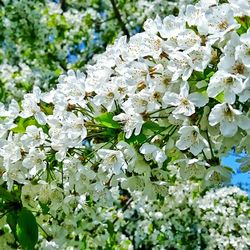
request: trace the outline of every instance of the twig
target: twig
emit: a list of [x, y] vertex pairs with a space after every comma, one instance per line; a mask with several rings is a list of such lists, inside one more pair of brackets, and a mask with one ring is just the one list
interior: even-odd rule
[[122, 19], [121, 15], [118, 8], [117, 8], [115, 0], [110, 0], [111, 3], [114, 11], [114, 13], [119, 23], [124, 34], [129, 38], [130, 36], [129, 32], [125, 25], [125, 24]]
[[61, 8], [63, 11], [64, 13], [67, 9], [67, 5], [66, 0], [62, 0], [60, 1], [61, 3]]
[[213, 152], [211, 143], [210, 138], [208, 132], [208, 130], [206, 130], [206, 133], [208, 141], [209, 146], [211, 153], [212, 159], [216, 158], [215, 157]]

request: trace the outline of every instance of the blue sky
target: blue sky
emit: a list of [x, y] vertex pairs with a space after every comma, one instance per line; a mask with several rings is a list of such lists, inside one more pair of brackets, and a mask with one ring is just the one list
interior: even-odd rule
[[244, 156], [244, 153], [240, 154], [237, 154], [232, 151], [230, 151], [227, 157], [222, 157], [222, 164], [226, 166], [228, 166], [234, 169], [235, 173], [236, 174], [233, 174], [231, 183], [232, 185], [241, 186], [244, 190], [248, 191], [249, 196], [250, 194], [250, 173], [241, 173], [239, 167], [240, 169], [240, 163], [239, 163], [235, 160], [242, 158], [240, 157]]

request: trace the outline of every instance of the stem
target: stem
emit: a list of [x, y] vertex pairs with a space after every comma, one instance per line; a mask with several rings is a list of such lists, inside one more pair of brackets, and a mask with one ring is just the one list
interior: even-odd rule
[[208, 162], [208, 160], [203, 150], [202, 149], [202, 153], [204, 157], [206, 162]]
[[[130, 198], [121, 210], [122, 210], [123, 213], [129, 206], [133, 200], [134, 199]], [[114, 225], [118, 220], [118, 217], [116, 217], [116, 218], [113, 222]]]
[[44, 232], [47, 237], [51, 237], [42, 227], [39, 223], [37, 223], [38, 227]]
[[[172, 136], [178, 127], [178, 125], [174, 126], [172, 129], [174, 130], [170, 130], [168, 135], [171, 136]], [[171, 131], [171, 132], [170, 133], [170, 131]]]
[[208, 141], [209, 146], [211, 153], [212, 158], [215, 158], [212, 148], [211, 142], [210, 139], [208, 132], [208, 130], [206, 130], [206, 134]]
[[115, 17], [117, 18], [118, 22], [119, 23], [124, 34], [129, 38], [130, 36], [129, 32], [125, 25], [125, 24], [122, 19], [121, 15], [118, 8], [117, 8], [115, 0], [110, 0], [111, 3], [114, 11]]
[[169, 118], [169, 116], [154, 116], [149, 118], [158, 119], [156, 118], [160, 119]]
[[86, 158], [87, 162], [88, 162], [97, 151], [103, 148], [114, 140], [115, 140], [115, 137], [114, 137], [110, 139], [111, 140], [107, 142], [99, 148], [91, 152], [91, 153], [86, 156], [87, 160]]
[[67, 5], [66, 0], [62, 0], [60, 1], [61, 3], [61, 8], [63, 11], [64, 13], [67, 9]]
[[168, 109], [173, 107], [171, 105], [170, 107], [164, 108], [162, 108], [158, 110], [154, 111], [148, 114], [151, 115], [157, 113], [161, 111], [167, 110]]

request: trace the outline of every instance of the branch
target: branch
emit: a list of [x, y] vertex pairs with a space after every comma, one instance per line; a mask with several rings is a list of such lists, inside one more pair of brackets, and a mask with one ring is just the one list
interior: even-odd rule
[[124, 34], [129, 38], [130, 36], [128, 29], [126, 27], [124, 22], [123, 21], [120, 13], [119, 10], [116, 5], [115, 0], [110, 0], [111, 3], [114, 11], [114, 13], [119, 23]]
[[64, 13], [67, 9], [67, 5], [66, 0], [62, 0], [60, 1], [61, 5], [61, 9], [63, 10]]

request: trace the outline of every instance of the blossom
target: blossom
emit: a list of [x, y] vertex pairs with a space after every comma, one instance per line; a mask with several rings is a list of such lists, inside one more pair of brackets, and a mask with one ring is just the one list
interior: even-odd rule
[[189, 148], [190, 152], [194, 155], [198, 155], [204, 148], [208, 146], [208, 142], [200, 135], [199, 128], [196, 126], [182, 126], [179, 131], [179, 132], [181, 135], [179, 140], [177, 140], [176, 145], [180, 150], [185, 150]]
[[244, 116], [242, 112], [238, 110], [233, 108], [230, 104], [226, 103], [221, 103], [223, 104], [218, 104], [214, 106], [214, 107], [211, 111], [208, 118], [210, 126], [214, 126], [219, 123], [220, 125], [220, 130], [222, 134], [223, 135], [227, 137], [231, 137], [237, 133], [238, 127], [239, 127], [243, 129], [249, 129], [250, 127], [250, 118]]
[[130, 138], [133, 133], [133, 131], [135, 135], [139, 135], [143, 124], [144, 123], [141, 115], [136, 113], [129, 112], [127, 113], [122, 113], [118, 115], [113, 117], [113, 120], [121, 122], [124, 126], [124, 130], [126, 138]]
[[232, 104], [235, 102], [236, 98], [236, 94], [238, 94], [242, 92], [244, 88], [244, 83], [241, 78], [236, 76], [236, 75], [228, 73], [224, 71], [217, 71], [211, 78], [208, 86], [207, 91], [209, 97], [215, 97], [221, 93], [223, 90], [225, 102]]
[[[110, 248], [120, 245], [127, 249], [146, 247], [150, 249], [195, 248], [221, 249], [230, 248], [248, 249], [249, 203], [246, 194], [237, 189], [218, 186], [230, 181], [232, 171], [218, 163], [218, 159], [236, 145], [238, 151], [249, 148], [250, 122], [248, 104], [250, 87], [247, 51], [249, 35], [245, 25], [247, 9], [240, 11], [239, 7], [246, 6], [244, 1], [221, 4], [216, 0], [202, 0], [181, 10], [178, 16], [150, 19], [144, 25], [145, 31], [127, 38], [123, 36], [107, 47], [105, 52], [94, 56], [91, 65], [86, 65], [86, 74], [71, 69], [59, 77], [57, 85], [52, 90], [43, 73], [35, 83], [43, 86], [43, 91], [34, 86], [33, 92], [24, 94], [26, 90], [20, 92], [25, 95], [22, 100], [0, 105], [0, 176], [1, 192], [14, 197], [15, 203], [20, 203], [32, 212], [43, 229], [44, 235], [39, 232], [38, 249], [81, 249], [83, 240], [86, 248]], [[47, 24], [55, 20], [61, 28], [69, 23], [71, 28], [65, 36], [73, 36], [81, 25], [98, 23], [98, 31], [106, 27], [111, 20], [106, 16], [104, 22], [98, 22], [100, 16], [109, 15], [106, 11], [99, 13], [95, 8], [84, 13], [72, 12], [70, 7], [62, 12], [54, 2], [46, 11], [50, 13], [49, 22], [40, 19]], [[27, 64], [19, 63], [23, 73], [19, 75], [19, 69], [4, 62], [2, 68], [5, 72], [0, 74], [5, 87], [15, 92], [14, 78], [18, 78], [24, 84], [37, 75]], [[147, 12], [164, 7], [164, 1], [139, 0], [140, 4], [148, 6]], [[136, 20], [126, 15], [121, 17], [127, 30], [135, 21], [144, 20], [146, 13], [138, 13]], [[67, 46], [54, 43], [59, 37], [49, 37], [50, 48], [61, 47], [57, 58], [66, 56]], [[7, 213], [7, 222], [13, 214], [12, 202], [4, 199], [1, 213]], [[6, 234], [8, 225], [4, 216], [0, 221], [0, 231]], [[124, 1], [129, 10], [133, 10], [135, 1]], [[70, 64], [66, 67], [78, 68], [82, 63]], [[31, 68], [37, 66], [35, 58]], [[22, 50], [17, 45], [17, 54]], [[49, 35], [41, 33], [42, 38]], [[89, 54], [87, 49], [82, 55]], [[80, 38], [82, 33], [76, 32]], [[12, 22], [7, 20], [7, 26]]]
[[205, 16], [207, 23], [207, 34], [211, 34], [215, 37], [220, 37], [227, 33], [228, 32], [239, 27], [239, 25], [235, 19], [234, 18], [233, 11], [230, 6], [226, 4], [221, 4], [223, 5], [215, 6], [211, 7], [206, 11]]
[[121, 173], [121, 171], [125, 171], [127, 168], [127, 164], [125, 160], [121, 151], [110, 150], [106, 149], [100, 149], [99, 151], [98, 149], [98, 154], [101, 159], [103, 159], [101, 165], [100, 163], [100, 168], [104, 171], [108, 171], [117, 175]]
[[166, 154], [160, 149], [157, 146], [149, 144], [150, 143], [145, 143], [140, 147], [139, 151], [144, 155], [144, 158], [148, 161], [152, 160], [156, 162], [159, 166], [163, 166], [162, 165], [167, 158]]
[[46, 124], [46, 118], [45, 114], [41, 111], [41, 109], [38, 104], [39, 104], [40, 101], [41, 91], [39, 88], [34, 88], [33, 93], [27, 94], [26, 93], [22, 102], [22, 112], [18, 115], [23, 118], [27, 118], [33, 116], [34, 114], [34, 116], [38, 123], [39, 123], [42, 125]]
[[235, 53], [236, 59], [241, 59], [242, 61], [246, 66], [246, 67], [250, 67], [250, 30], [248, 29], [247, 33], [242, 35], [240, 38], [240, 40], [242, 43], [242, 44], [236, 47], [236, 51]]
[[177, 106], [177, 107], [173, 112], [173, 114], [177, 117], [176, 115], [178, 115], [182, 114], [186, 116], [189, 116], [195, 113], [195, 107], [200, 107], [205, 106], [208, 101], [207, 97], [199, 93], [193, 93], [189, 94], [189, 86], [187, 82], [184, 82], [181, 86], [179, 94], [167, 91], [164, 95], [162, 99], [164, 104], [167, 105]]
[[23, 144], [25, 148], [30, 148], [37, 147], [45, 143], [45, 138], [46, 140], [47, 136], [43, 131], [42, 128], [37, 128], [37, 127], [33, 125], [26, 127], [26, 132], [20, 139]]
[[41, 170], [44, 171], [46, 167], [46, 163], [45, 160], [46, 158], [45, 153], [41, 150], [35, 148], [31, 148], [29, 151], [29, 152], [25, 159], [23, 160], [22, 165], [29, 170], [29, 172], [30, 176], [34, 176], [36, 174]]

